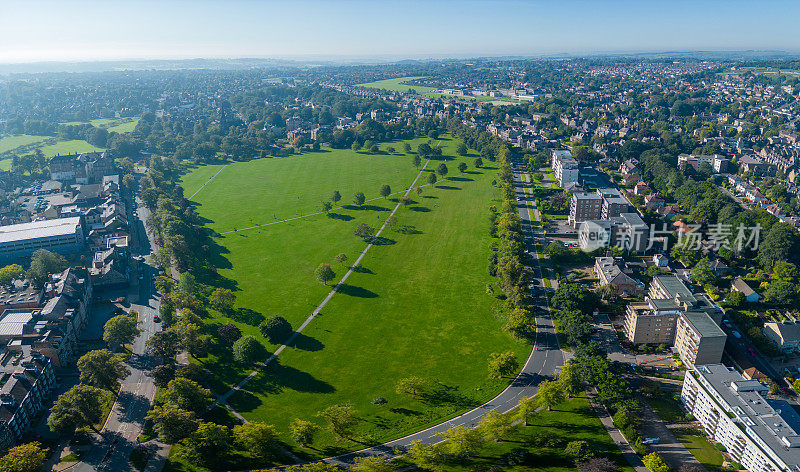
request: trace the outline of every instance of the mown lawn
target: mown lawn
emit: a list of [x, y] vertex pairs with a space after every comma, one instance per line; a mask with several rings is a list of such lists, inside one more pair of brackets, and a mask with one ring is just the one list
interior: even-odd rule
[[50, 145], [44, 146], [40, 148], [46, 157], [51, 157], [58, 154], [61, 155], [96, 151], [101, 152], [105, 150], [105, 149], [94, 146], [83, 140], [64, 140]]
[[[361, 442], [336, 442], [327, 431], [321, 431], [312, 450], [293, 450], [301, 456], [315, 457], [363, 447], [363, 443], [391, 440], [455, 415], [495, 396], [508, 382], [487, 379], [487, 359], [490, 353], [512, 350], [523, 363], [531, 347], [515, 341], [501, 331], [501, 321], [492, 313], [496, 300], [486, 292], [490, 240], [488, 236], [488, 203], [497, 193], [490, 183], [497, 176], [493, 168], [472, 169], [474, 157], [455, 158], [456, 140], [441, 141], [451, 180], [424, 188], [421, 196], [411, 193], [416, 203], [397, 212], [398, 226], [405, 226], [405, 232], [386, 231], [380, 244], [373, 247], [353, 275], [291, 347], [282, 356], [229, 401], [245, 418], [273, 423], [283, 434], [294, 417], [324, 423], [313, 415], [333, 403], [351, 403], [362, 419], [356, 431]], [[367, 244], [351, 234], [360, 221], [379, 227], [395, 204], [393, 198], [372, 201], [365, 208], [336, 210], [337, 217], [315, 216], [255, 230], [237, 231], [216, 239], [221, 254], [213, 263], [229, 284], [239, 289], [237, 305], [264, 315], [281, 314], [297, 327], [330, 290], [313, 280], [313, 268], [344, 251], [352, 263]], [[394, 192], [410, 185], [417, 173], [409, 156], [360, 155], [347, 151], [262, 160], [229, 165], [195, 197], [200, 214], [218, 231], [249, 224], [249, 214], [270, 221], [273, 210], [280, 217], [291, 217], [293, 212], [317, 211], [319, 201], [338, 187], [346, 204], [356, 189], [363, 189], [368, 198], [376, 196], [381, 183], [391, 183]], [[228, 353], [219, 352], [203, 361], [217, 377], [213, 387], [221, 392], [248, 371], [233, 364]], [[395, 393], [396, 380], [413, 375], [426, 378], [441, 392], [426, 401], [415, 401]], [[193, 171], [184, 180], [189, 196], [220, 167]], [[233, 319], [246, 332], [258, 336], [257, 317], [249, 323]], [[469, 173], [459, 177], [456, 165], [463, 159], [469, 164]], [[371, 403], [377, 396], [388, 399], [384, 406]], [[230, 321], [216, 314], [210, 323]], [[346, 269], [334, 264], [338, 279]], [[427, 183], [427, 171], [418, 184]], [[428, 167], [434, 168], [440, 163], [432, 160]], [[391, 145], [402, 150], [402, 142]], [[335, 162], [314, 161], [335, 158]]]
[[391, 91], [398, 91], [405, 92], [411, 90], [415, 90], [420, 93], [430, 92], [437, 89], [431, 87], [412, 85], [406, 85], [404, 82], [425, 78], [422, 76], [410, 76], [406, 77], [402, 77], [382, 80], [367, 83], [359, 84], [359, 86], [370, 88], [383, 89]]
[[22, 146], [25, 146], [41, 142], [48, 139], [53, 138], [49, 136], [42, 136], [21, 134], [23, 135], [5, 135], [0, 138], [0, 153], [8, 152]]
[[709, 471], [720, 470], [724, 457], [706, 437], [699, 431], [688, 428], [675, 431], [674, 432], [679, 441], [693, 454], [698, 461], [706, 467]]
[[[454, 472], [461, 471], [488, 470], [519, 471], [533, 470], [552, 472], [564, 472], [576, 470], [571, 459], [564, 454], [565, 445], [571, 441], [582, 440], [588, 442], [596, 457], [607, 457], [619, 464], [627, 472], [633, 471], [598, 419], [590, 409], [586, 398], [573, 398], [550, 412], [543, 410], [531, 416], [527, 427], [522, 424], [515, 425], [504, 442], [485, 442], [474, 457], [462, 464], [458, 463], [446, 466], [445, 470]], [[524, 448], [532, 455], [527, 465], [508, 465], [503, 456], [514, 448]]]

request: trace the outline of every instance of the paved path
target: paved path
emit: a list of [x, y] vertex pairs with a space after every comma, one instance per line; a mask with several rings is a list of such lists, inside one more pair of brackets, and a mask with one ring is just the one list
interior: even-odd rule
[[589, 393], [590, 404], [608, 433], [617, 445], [623, 455], [636, 472], [651, 472], [643, 463], [641, 459], [635, 452], [626, 439], [619, 430], [613, 423], [613, 420], [605, 406], [594, 400], [597, 391], [593, 388]]
[[225, 168], [230, 164], [225, 164], [199, 188], [187, 199], [191, 200], [193, 198], [207, 185]]
[[538, 308], [535, 323], [537, 328], [534, 347], [519, 374], [505, 390], [489, 401], [480, 406], [461, 415], [432, 427], [396, 440], [358, 451], [330, 458], [323, 461], [343, 467], [351, 466], [356, 458], [366, 456], [374, 456], [390, 458], [407, 451], [414, 440], [430, 444], [441, 442], [440, 433], [457, 426], [475, 427], [490, 410], [505, 413], [515, 408], [522, 399], [535, 395], [540, 381], [554, 377], [564, 363], [564, 354], [559, 345], [549, 311], [548, 301], [543, 289], [542, 274], [536, 249], [536, 239], [539, 235], [531, 224], [531, 215], [527, 202], [530, 198], [525, 191], [529, 177], [515, 168], [514, 174], [516, 192], [520, 199], [518, 210], [522, 223], [526, 247], [533, 256], [533, 273], [536, 280], [533, 291], [533, 305]]
[[[289, 346], [296, 338], [313, 320], [333, 297], [354, 271], [360, 264], [362, 260], [373, 246], [387, 226], [389, 219], [395, 214], [402, 204], [399, 200], [395, 207], [379, 229], [359, 256], [342, 278], [332, 289], [321, 303], [316, 307], [312, 313], [286, 341], [266, 360], [255, 369], [245, 378], [236, 384], [228, 391], [223, 394], [218, 396], [217, 399], [209, 408], [219, 405], [225, 406], [228, 410], [243, 422], [248, 422], [245, 418], [231, 407], [227, 402], [230, 397], [256, 376]], [[425, 170], [430, 161], [428, 159], [418, 173], [411, 185], [405, 191], [403, 196], [407, 196], [414, 187], [419, 178]]]
[[[673, 470], [679, 470], [683, 464], [691, 464], [703, 471], [706, 470], [694, 456], [676, 437], [670, 428], [659, 418], [654, 410], [646, 401], [642, 401], [642, 436], [646, 438], [653, 437], [659, 437], [660, 443], [650, 445], [651, 449], [660, 455]], [[685, 428], [689, 425], [681, 425]]]

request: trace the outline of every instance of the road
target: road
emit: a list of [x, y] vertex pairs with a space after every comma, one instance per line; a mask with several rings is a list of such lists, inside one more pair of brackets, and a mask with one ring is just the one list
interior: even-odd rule
[[535, 320], [537, 330], [533, 350], [517, 377], [504, 391], [488, 402], [457, 417], [427, 429], [381, 445], [327, 459], [325, 461], [334, 464], [344, 466], [352, 464], [356, 458], [365, 456], [394, 457], [397, 451], [406, 451], [414, 441], [432, 444], [442, 441], [437, 434], [457, 426], [475, 427], [490, 410], [505, 413], [516, 407], [521, 399], [535, 395], [540, 381], [554, 377], [564, 363], [564, 354], [560, 349], [553, 325], [545, 292], [536, 246], [539, 235], [532, 225], [528, 207], [529, 196], [524, 192], [531, 179], [524, 179], [525, 174], [515, 166], [514, 171], [516, 194], [519, 198], [518, 209], [522, 224], [526, 248], [532, 256], [532, 270], [534, 274], [533, 304], [536, 315]]
[[[130, 308], [138, 313], [142, 331], [132, 345], [132, 356], [127, 364], [131, 374], [122, 383], [118, 398], [102, 430], [102, 438], [85, 454], [83, 459], [71, 469], [77, 472], [112, 471], [134, 470], [129, 462], [130, 453], [137, 445], [136, 439], [142, 431], [145, 416], [149, 410], [156, 388], [148, 372], [155, 364], [153, 357], [146, 352], [145, 343], [161, 326], [152, 319], [158, 312], [159, 300], [153, 284], [155, 269], [147, 264], [139, 264], [142, 268], [142, 279], [135, 270], [132, 274], [133, 282], [130, 287], [128, 298], [131, 302]], [[144, 229], [144, 222], [147, 217], [147, 209], [141, 206], [136, 217], [132, 212], [134, 206], [129, 204], [131, 212], [129, 216], [132, 228], [132, 253], [146, 255], [154, 245]], [[169, 447], [152, 441], [147, 447], [153, 451], [158, 451], [157, 460], [151, 460], [151, 465], [159, 471]]]

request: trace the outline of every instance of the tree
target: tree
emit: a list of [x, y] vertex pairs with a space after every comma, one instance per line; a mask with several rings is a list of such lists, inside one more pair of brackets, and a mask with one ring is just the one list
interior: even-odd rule
[[184, 410], [171, 403], [166, 403], [161, 405], [157, 405], [147, 414], [146, 419], [152, 422], [153, 429], [161, 440], [169, 444], [176, 442], [189, 436], [198, 426], [198, 421], [194, 413], [190, 411]]
[[342, 405], [338, 404], [327, 407], [316, 415], [324, 419], [328, 422], [328, 429], [336, 436], [341, 439], [352, 437], [354, 429], [358, 422], [355, 409], [350, 405]]
[[428, 387], [428, 382], [421, 378], [416, 376], [413, 376], [405, 378], [399, 380], [396, 385], [396, 391], [398, 394], [402, 394], [410, 396], [414, 398], [422, 398], [427, 393]]
[[160, 294], [165, 295], [171, 293], [174, 289], [175, 285], [173, 279], [169, 277], [161, 276], [157, 276], [154, 281], [155, 288]]
[[222, 313], [229, 313], [233, 308], [236, 298], [235, 293], [231, 290], [224, 288], [218, 288], [213, 291], [209, 297], [209, 305], [216, 310]]
[[558, 375], [557, 380], [566, 395], [570, 397], [574, 397], [578, 395], [582, 392], [582, 389], [580, 373], [577, 368], [577, 364], [573, 362], [567, 362], [562, 368]]
[[480, 445], [483, 441], [480, 430], [463, 426], [458, 426], [436, 434], [442, 437], [449, 442], [445, 445], [450, 451], [455, 456], [463, 459], [474, 455]]
[[290, 433], [292, 438], [299, 444], [304, 447], [309, 446], [313, 441], [314, 436], [320, 427], [311, 422], [296, 418], [290, 423]]
[[354, 232], [354, 235], [361, 238], [365, 240], [369, 239], [373, 237], [375, 233], [375, 228], [365, 223], [360, 223]]
[[138, 327], [139, 323], [136, 313], [132, 311], [131, 313], [121, 314], [110, 319], [104, 325], [103, 341], [108, 344], [115, 347], [119, 345], [131, 344], [142, 330]]
[[462, 142], [457, 146], [456, 150], [457, 154], [463, 156], [467, 156], [468, 154], [468, 149], [466, 145]]
[[657, 453], [651, 453], [645, 456], [644, 456], [642, 460], [644, 464], [650, 471], [655, 472], [670, 472], [670, 467], [666, 463]]
[[334, 190], [331, 197], [331, 201], [335, 203], [339, 202], [341, 199], [341, 195], [339, 191], [338, 190]]
[[170, 330], [166, 330], [164, 331], [156, 331], [146, 342], [146, 346], [153, 355], [161, 359], [162, 362], [171, 362], [176, 355], [178, 350], [178, 337], [174, 331]]
[[769, 304], [781, 306], [792, 304], [797, 298], [798, 287], [793, 283], [781, 280], [774, 280], [768, 284], [767, 288], [764, 293], [764, 302]]
[[544, 380], [539, 384], [537, 394], [540, 404], [546, 406], [548, 411], [552, 411], [554, 407], [562, 403], [565, 399], [564, 391], [561, 385], [556, 381], [552, 381]]
[[478, 426], [486, 437], [497, 442], [503, 441], [511, 427], [507, 419], [494, 410], [488, 412], [480, 422]]
[[390, 461], [379, 457], [371, 456], [365, 456], [363, 457], [357, 457], [354, 462], [354, 466], [349, 470], [356, 472], [393, 472], [398, 469]]
[[439, 472], [443, 470], [446, 463], [446, 457], [441, 444], [427, 444], [415, 439], [409, 451], [408, 455], [412, 462], [421, 468], [435, 472]]
[[9, 449], [4, 456], [0, 457], [0, 472], [36, 472], [43, 466], [46, 459], [46, 449], [42, 447], [40, 443], [36, 442], [29, 442]]
[[235, 325], [231, 323], [227, 323], [218, 327], [217, 331], [221, 339], [227, 344], [231, 345], [237, 340], [241, 337], [241, 332], [239, 328]]
[[184, 442], [185, 448], [183, 452], [189, 456], [189, 459], [197, 460], [198, 458], [202, 463], [209, 464], [213, 464], [221, 462], [226, 456], [232, 447], [230, 429], [226, 426], [208, 422], [200, 422], [197, 427]]
[[518, 369], [519, 364], [513, 351], [507, 351], [503, 353], [491, 353], [489, 360], [489, 370], [490, 376], [498, 379], [513, 374]]
[[427, 179], [429, 184], [434, 185], [436, 184], [437, 180], [436, 174], [432, 172], [430, 174], [429, 172]]
[[260, 324], [259, 328], [263, 336], [273, 343], [282, 342], [288, 339], [291, 335], [293, 331], [292, 327], [286, 319], [280, 316], [272, 316]]
[[483, 162], [481, 158], [479, 157], [474, 160], [474, 167], [476, 168], [480, 168], [483, 166]]
[[178, 290], [186, 294], [190, 294], [195, 295], [198, 290], [198, 285], [195, 276], [188, 272], [184, 272], [180, 274], [180, 278], [178, 284]]
[[411, 145], [407, 142], [405, 142], [403, 146], [405, 154], [406, 153], [410, 153], [412, 150], [412, 149]]
[[234, 360], [239, 363], [247, 365], [252, 364], [254, 361], [263, 356], [265, 351], [264, 346], [260, 343], [252, 336], [246, 335], [241, 338], [234, 343], [232, 348]]
[[419, 169], [419, 168], [421, 164], [421, 159], [419, 155], [414, 155], [412, 158], [412, 162], [415, 168]]
[[113, 353], [107, 349], [89, 351], [77, 361], [77, 366], [80, 372], [80, 382], [92, 385], [110, 391], [116, 396], [118, 387], [118, 382], [131, 373], [124, 364], [122, 356]]
[[200, 324], [192, 322], [190, 319], [182, 319], [171, 328], [177, 334], [180, 347], [195, 358], [206, 357], [211, 340], [208, 335], [203, 335], [201, 329]]
[[789, 223], [776, 223], [770, 229], [764, 239], [758, 247], [758, 252], [756, 258], [760, 265], [767, 270], [771, 270], [778, 261], [796, 261], [800, 244], [798, 244], [798, 233]]
[[448, 171], [446, 164], [442, 163], [441, 163], [437, 166], [436, 171], [436, 173], [442, 178], [447, 175]]
[[355, 193], [354, 198], [354, 203], [359, 206], [363, 205], [364, 204], [366, 200], [365, 196], [363, 192], [360, 191]]
[[431, 146], [427, 143], [422, 143], [418, 145], [418, 149], [417, 152], [419, 156], [426, 157], [431, 155], [432, 154], [432, 150]]
[[569, 456], [576, 462], [585, 461], [590, 459], [593, 457], [593, 453], [587, 441], [580, 440], [572, 441], [567, 444], [564, 450], [565, 455]]
[[528, 419], [530, 415], [536, 410], [537, 406], [537, 401], [536, 397], [526, 397], [519, 401], [520, 417], [524, 422], [526, 427], [528, 424]]
[[466, 172], [467, 168], [467, 164], [463, 162], [460, 162], [457, 167], [460, 173], [462, 173]]
[[183, 377], [177, 377], [169, 382], [166, 389], [163, 394], [164, 401], [172, 403], [184, 410], [191, 411], [198, 413], [202, 412], [211, 404], [212, 398], [210, 390], [204, 388], [195, 382]]
[[725, 304], [730, 307], [737, 308], [743, 306], [746, 301], [745, 296], [741, 291], [732, 290], [725, 296]]
[[345, 265], [344, 264], [348, 259], [346, 254], [345, 253], [341, 253], [336, 256], [335, 255], [334, 262], [335, 262], [341, 265]]
[[0, 286], [8, 287], [12, 284], [14, 280], [17, 280], [21, 278], [25, 275], [25, 272], [21, 266], [17, 264], [11, 264], [13, 265], [8, 265], [0, 269]]
[[333, 204], [329, 201], [323, 201], [321, 205], [322, 210], [325, 214], [329, 214], [333, 207]]
[[163, 388], [167, 386], [169, 382], [175, 378], [175, 370], [173, 366], [169, 365], [158, 365], [151, 370], [151, 375], [154, 380], [155, 385], [161, 388]]
[[690, 272], [691, 278], [700, 285], [714, 284], [716, 281], [716, 277], [710, 269], [710, 263], [709, 259], [704, 257], [700, 259]]
[[255, 456], [263, 460], [273, 457], [279, 448], [278, 436], [274, 426], [259, 422], [249, 422], [244, 424], [235, 426], [233, 430], [233, 435], [236, 442]]
[[43, 249], [39, 249], [34, 252], [31, 258], [31, 264], [26, 276], [36, 288], [42, 288], [48, 279], [50, 274], [62, 272], [67, 268], [67, 260], [61, 255]]
[[779, 280], [792, 283], [798, 283], [798, 269], [796, 265], [788, 261], [780, 260], [774, 264], [772, 278], [775, 280]]
[[389, 185], [387, 184], [383, 184], [380, 189], [380, 194], [385, 200], [391, 193], [391, 189]]
[[58, 397], [51, 408], [47, 423], [51, 430], [63, 436], [71, 434], [79, 427], [87, 427], [99, 434], [100, 432], [95, 425], [101, 421], [103, 406], [104, 392], [96, 387], [82, 384], [78, 384]]
[[328, 263], [321, 263], [315, 270], [314, 274], [317, 281], [326, 285], [335, 278], [336, 274]]

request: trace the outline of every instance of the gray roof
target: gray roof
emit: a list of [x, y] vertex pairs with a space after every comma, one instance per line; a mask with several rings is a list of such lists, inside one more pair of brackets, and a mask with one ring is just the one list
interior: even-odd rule
[[685, 284], [679, 280], [675, 275], [661, 275], [654, 277], [654, 281], [658, 281], [661, 287], [668, 292], [671, 298], [675, 298], [676, 296], [687, 297], [691, 297], [692, 295], [691, 291], [687, 288]]
[[705, 380], [699, 383], [706, 389], [710, 386], [728, 405], [720, 405], [727, 411], [734, 414], [736, 422], [747, 429], [747, 435], [757, 437], [760, 443], [752, 443], [763, 450], [765, 445], [774, 457], [776, 456], [790, 468], [796, 471], [800, 463], [800, 427], [800, 417], [788, 403], [783, 401], [767, 400], [759, 392], [766, 394], [768, 388], [756, 380], [746, 380], [736, 371], [721, 364], [710, 364], [697, 367], [693, 373]]
[[80, 217], [71, 217], [58, 219], [16, 224], [12, 225], [0, 226], [0, 244], [31, 239], [61, 236], [75, 234], [80, 224]]
[[683, 313], [683, 317], [688, 321], [699, 335], [704, 338], [719, 337], [727, 337], [723, 330], [713, 321], [709, 315], [703, 312], [696, 312], [688, 311]]

